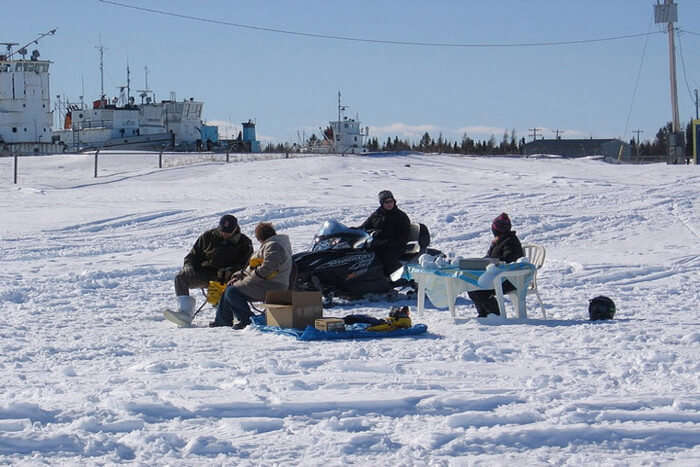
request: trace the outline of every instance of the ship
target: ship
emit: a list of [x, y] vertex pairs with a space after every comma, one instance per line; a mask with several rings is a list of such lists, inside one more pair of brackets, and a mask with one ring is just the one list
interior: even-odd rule
[[[163, 148], [187, 150], [200, 150], [206, 142], [201, 117], [204, 103], [190, 98], [178, 102], [173, 91], [170, 95], [170, 99], [157, 102], [153, 91], [148, 88], [148, 68], [146, 67], [146, 89], [138, 90], [141, 102], [137, 103], [131, 93], [130, 69], [127, 64], [127, 85], [119, 87], [119, 96], [107, 99], [102, 85], [100, 98], [93, 101], [90, 109], [84, 103], [74, 104], [66, 102], [59, 106], [63, 115], [59, 115], [59, 121], [63, 120], [63, 128], [54, 131], [54, 139], [77, 151], [83, 150], [124, 148], [133, 149], [154, 149]], [[100, 54], [100, 71], [102, 76], [103, 68], [103, 48], [99, 46]]]
[[103, 97], [92, 102], [91, 108], [79, 104], [65, 105], [64, 128], [54, 131], [54, 139], [77, 151], [96, 149], [128, 148], [133, 149], [151, 149], [164, 148], [190, 150], [200, 149], [203, 142], [202, 136], [203, 126], [201, 119], [203, 103], [192, 98], [180, 101], [174, 99], [157, 102], [150, 101], [139, 104], [134, 103], [134, 97], [107, 99]]
[[41, 154], [57, 152], [62, 152], [65, 148], [52, 137], [53, 113], [51, 109], [49, 79], [49, 68], [52, 61], [39, 59], [40, 55], [38, 50], [33, 50], [28, 58], [27, 47], [44, 37], [55, 34], [55, 29], [41, 35], [36, 39], [21, 47], [15, 48], [20, 44], [12, 42], [0, 43], [6, 50], [0, 54], [0, 152]]
[[[127, 66], [127, 86], [120, 86], [120, 97], [107, 98], [103, 88], [99, 99], [93, 101], [91, 107], [81, 103], [58, 102], [58, 120], [63, 124], [54, 129], [54, 114], [51, 103], [49, 68], [53, 62], [46, 60], [39, 60], [39, 50], [33, 50], [28, 59], [26, 47], [47, 36], [55, 34], [55, 29], [41, 35], [23, 47], [15, 48], [19, 43], [0, 43], [7, 51], [0, 55], [0, 152], [44, 154], [102, 149], [176, 149], [187, 150], [200, 149], [216, 137], [216, 132], [202, 123], [201, 116], [204, 103], [191, 98], [178, 101], [172, 92], [169, 99], [156, 102], [155, 94], [147, 88], [140, 91], [141, 103], [136, 103], [131, 93], [130, 73]], [[100, 66], [102, 72], [102, 47]]]
[[332, 140], [332, 148], [335, 153], [360, 153], [365, 151], [364, 146], [364, 140], [368, 135], [369, 131], [368, 127], [364, 128], [364, 132], [360, 125], [359, 116], [354, 119], [343, 115], [348, 106], [341, 104], [341, 92], [338, 90], [338, 120], [329, 122], [332, 131], [330, 135], [323, 135]]
[[338, 115], [338, 119], [329, 121], [329, 126], [321, 130], [323, 139], [302, 149], [302, 151], [325, 153], [348, 154], [358, 154], [366, 152], [365, 141], [369, 133], [369, 127], [362, 128], [361, 123], [358, 116], [351, 118], [344, 115], [349, 106], [341, 104], [341, 92], [338, 91], [338, 102], [337, 107]]

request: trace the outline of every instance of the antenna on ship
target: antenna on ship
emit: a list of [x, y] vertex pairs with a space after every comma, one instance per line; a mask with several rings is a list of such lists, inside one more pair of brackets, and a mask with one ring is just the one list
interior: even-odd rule
[[19, 45], [18, 43], [10, 42], [0, 42], [0, 46], [5, 46], [8, 53], [4, 55], [0, 55], [0, 56], [2, 60], [9, 59], [9, 56], [13, 53], [11, 52], [12, 46]]
[[127, 105], [131, 105], [132, 104], [132, 100], [130, 94], [130, 70], [129, 65], [127, 59], [127, 88], [126, 86], [127, 92]]
[[85, 109], [84, 102], [85, 89], [84, 88], [84, 77], [85, 76], [81, 75], [81, 94], [83, 94], [79, 96], [80, 100], [80, 107], [81, 109]]
[[[148, 95], [152, 92], [149, 88], [148, 83], [148, 65], [144, 66], [145, 78], [145, 88], [141, 90], [137, 90], [137, 92], [141, 93], [139, 95], [141, 98], [141, 104], [145, 103], [144, 102], [144, 99], [146, 99], [146, 103], [150, 103], [151, 99]], [[154, 97], [152, 101], [155, 101]]]
[[54, 35], [57, 29], [53, 29], [45, 33], [40, 34], [37, 38], [29, 42], [12, 53], [11, 48], [14, 45], [19, 45], [16, 43], [0, 43], [2, 45], [6, 45], [8, 52], [6, 59], [9, 60], [16, 52], [23, 56], [27, 54], [26, 48], [32, 44], [38, 44], [38, 41], [43, 38], [50, 35]]
[[341, 105], [341, 93], [339, 89], [338, 94], [338, 122], [342, 121], [341, 120], [341, 112], [344, 112], [347, 108], [347, 106], [345, 106]]
[[105, 99], [104, 86], [104, 70], [103, 59], [105, 47], [102, 45], [101, 38], [101, 34], [99, 38], [100, 45], [94, 47], [99, 51], [100, 61], [100, 86], [101, 84], [100, 93], [100, 99], [103, 100]]

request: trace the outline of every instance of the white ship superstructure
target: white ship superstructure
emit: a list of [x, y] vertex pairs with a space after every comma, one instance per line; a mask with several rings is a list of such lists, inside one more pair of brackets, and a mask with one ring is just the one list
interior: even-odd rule
[[[39, 60], [39, 50], [33, 50], [29, 58], [25, 58], [27, 54], [26, 46], [13, 51], [17, 43], [0, 43], [7, 51], [0, 54], [0, 151], [4, 149], [21, 152], [44, 152], [56, 150], [57, 146], [52, 145], [52, 133], [53, 113], [51, 109], [49, 78], [49, 69], [51, 62], [47, 60]], [[54, 33], [55, 30], [40, 36], [40, 38]], [[30, 43], [36, 43], [38, 39]]]
[[349, 118], [343, 115], [348, 106], [341, 105], [341, 93], [338, 91], [338, 120], [329, 122], [332, 130], [332, 148], [335, 153], [361, 153], [364, 149], [364, 139], [368, 133], [368, 128], [363, 132], [358, 119]]
[[150, 96], [141, 104], [134, 104], [134, 98], [129, 96], [128, 87], [120, 87], [120, 97], [110, 101], [104, 98], [94, 101], [91, 110], [80, 106], [71, 108], [66, 115], [64, 129], [55, 131], [56, 137], [65, 144], [75, 149], [127, 147], [136, 148], [154, 148], [166, 146], [175, 146], [194, 147], [201, 138], [201, 115], [204, 103], [191, 99], [182, 101], [168, 100], [157, 102]]

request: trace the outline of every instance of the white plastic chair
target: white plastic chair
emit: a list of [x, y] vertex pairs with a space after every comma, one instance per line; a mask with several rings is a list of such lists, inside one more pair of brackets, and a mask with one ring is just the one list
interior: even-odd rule
[[496, 297], [499, 308], [500, 314], [503, 318], [507, 318], [502, 286], [504, 281], [508, 280], [516, 289], [507, 294], [511, 299], [519, 319], [527, 319], [526, 298], [529, 289], [524, 291], [525, 283], [528, 279], [534, 280], [536, 272], [536, 268], [533, 273], [532, 269], [523, 269], [525, 270], [506, 271], [499, 273], [494, 279], [494, 289], [496, 293]]
[[528, 294], [533, 293], [534, 292], [537, 298], [543, 314], [544, 319], [547, 319], [546, 314], [542, 300], [538, 291], [537, 282], [537, 271], [543, 266], [546, 255], [546, 251], [544, 247], [536, 244], [526, 244], [522, 246], [524, 254], [528, 261], [536, 267], [535, 274], [528, 289]]

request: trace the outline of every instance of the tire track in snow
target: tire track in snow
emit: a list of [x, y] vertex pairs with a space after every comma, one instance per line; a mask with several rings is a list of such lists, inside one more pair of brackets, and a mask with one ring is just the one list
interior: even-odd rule
[[[671, 211], [674, 216], [680, 221], [682, 225], [698, 239], [700, 239], [700, 231], [693, 226], [688, 216], [681, 213], [684, 212], [688, 212], [688, 209], [682, 211], [681, 208], [676, 200], [674, 199]], [[689, 206], [691, 213], [692, 211], [692, 206]], [[686, 204], [690, 204], [688, 201]]]

